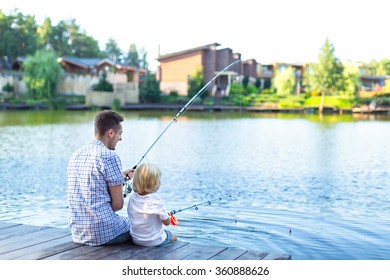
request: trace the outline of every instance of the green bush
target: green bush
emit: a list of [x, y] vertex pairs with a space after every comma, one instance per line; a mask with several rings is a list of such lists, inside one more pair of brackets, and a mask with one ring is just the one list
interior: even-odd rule
[[261, 93], [261, 94], [266, 95], [271, 95], [275, 94], [275, 91], [272, 89], [263, 89]]
[[208, 106], [213, 106], [214, 104], [214, 97], [209, 96], [203, 99], [203, 105]]
[[179, 96], [178, 91], [174, 90], [170, 92], [169, 95], [170, 96], [175, 97]]
[[5, 92], [9, 93], [13, 92], [14, 89], [12, 85], [8, 82], [7, 81], [7, 85], [6, 83], [2, 88], [3, 92]]
[[112, 110], [117, 111], [119, 111], [121, 106], [121, 103], [119, 99], [115, 98], [113, 101], [111, 106]]
[[93, 90], [96, 91], [100, 91], [113, 92], [113, 85], [109, 82], [107, 80], [107, 75], [106, 71], [103, 71], [102, 76], [97, 84], [93, 85]]

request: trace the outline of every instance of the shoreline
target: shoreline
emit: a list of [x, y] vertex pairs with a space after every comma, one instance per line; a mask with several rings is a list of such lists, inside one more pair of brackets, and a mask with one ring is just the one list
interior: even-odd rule
[[[232, 112], [236, 111], [240, 111], [264, 113], [285, 113], [308, 114], [318, 113], [318, 107], [287, 108], [278, 108], [258, 106], [245, 106], [223, 105], [195, 105], [190, 106], [187, 110], [190, 111], [228, 111]], [[385, 114], [390, 115], [390, 107], [383, 107], [371, 108], [365, 107], [349, 109], [343, 109], [328, 107], [324, 107], [324, 114]], [[185, 104], [158, 104], [149, 103], [145, 104], [125, 104], [119, 108], [124, 111], [151, 110], [181, 110]], [[0, 111], [15, 110], [48, 110], [50, 106], [43, 104], [22, 104], [0, 103]], [[82, 104], [67, 105], [63, 110], [91, 110], [96, 108], [99, 109], [110, 109], [112, 108], [104, 106], [100, 107], [94, 106], [89, 106]]]

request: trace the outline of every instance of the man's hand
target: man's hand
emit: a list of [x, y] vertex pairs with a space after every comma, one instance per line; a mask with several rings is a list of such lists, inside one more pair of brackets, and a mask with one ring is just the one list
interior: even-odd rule
[[135, 169], [133, 168], [129, 169], [127, 169], [122, 172], [123, 176], [125, 179], [129, 179], [133, 178]]

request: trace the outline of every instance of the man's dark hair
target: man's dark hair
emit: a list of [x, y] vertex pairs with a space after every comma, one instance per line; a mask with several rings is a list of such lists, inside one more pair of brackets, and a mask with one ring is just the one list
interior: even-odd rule
[[121, 125], [120, 123], [125, 119], [122, 116], [116, 112], [108, 110], [104, 110], [97, 113], [95, 119], [95, 134], [99, 134], [97, 135], [102, 136], [110, 129], [114, 129], [115, 132], [117, 132]]

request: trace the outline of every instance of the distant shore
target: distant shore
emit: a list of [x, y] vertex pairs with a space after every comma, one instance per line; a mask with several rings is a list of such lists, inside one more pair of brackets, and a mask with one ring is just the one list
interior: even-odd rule
[[[248, 112], [271, 113], [286, 113], [308, 114], [318, 113], [318, 107], [292, 108], [276, 108], [257, 106], [243, 106], [221, 105], [213, 105], [209, 106], [205, 105], [193, 105], [188, 108], [188, 111], [243, 111]], [[390, 107], [383, 107], [371, 108], [367, 106], [364, 106], [351, 109], [343, 109], [328, 107], [324, 107], [324, 114], [350, 114], [354, 113], [369, 114], [386, 114], [390, 115]], [[184, 104], [155, 104], [151, 103], [147, 104], [126, 104], [120, 107], [120, 109], [125, 111], [150, 110], [179, 110], [183, 108]], [[49, 106], [45, 104], [24, 104], [0, 103], [0, 110], [4, 111], [9, 110], [48, 110]], [[69, 105], [64, 108], [66, 110], [91, 110], [95, 108], [100, 109], [111, 109], [108, 107], [93, 107], [82, 104], [75, 104], [73, 105]]]

